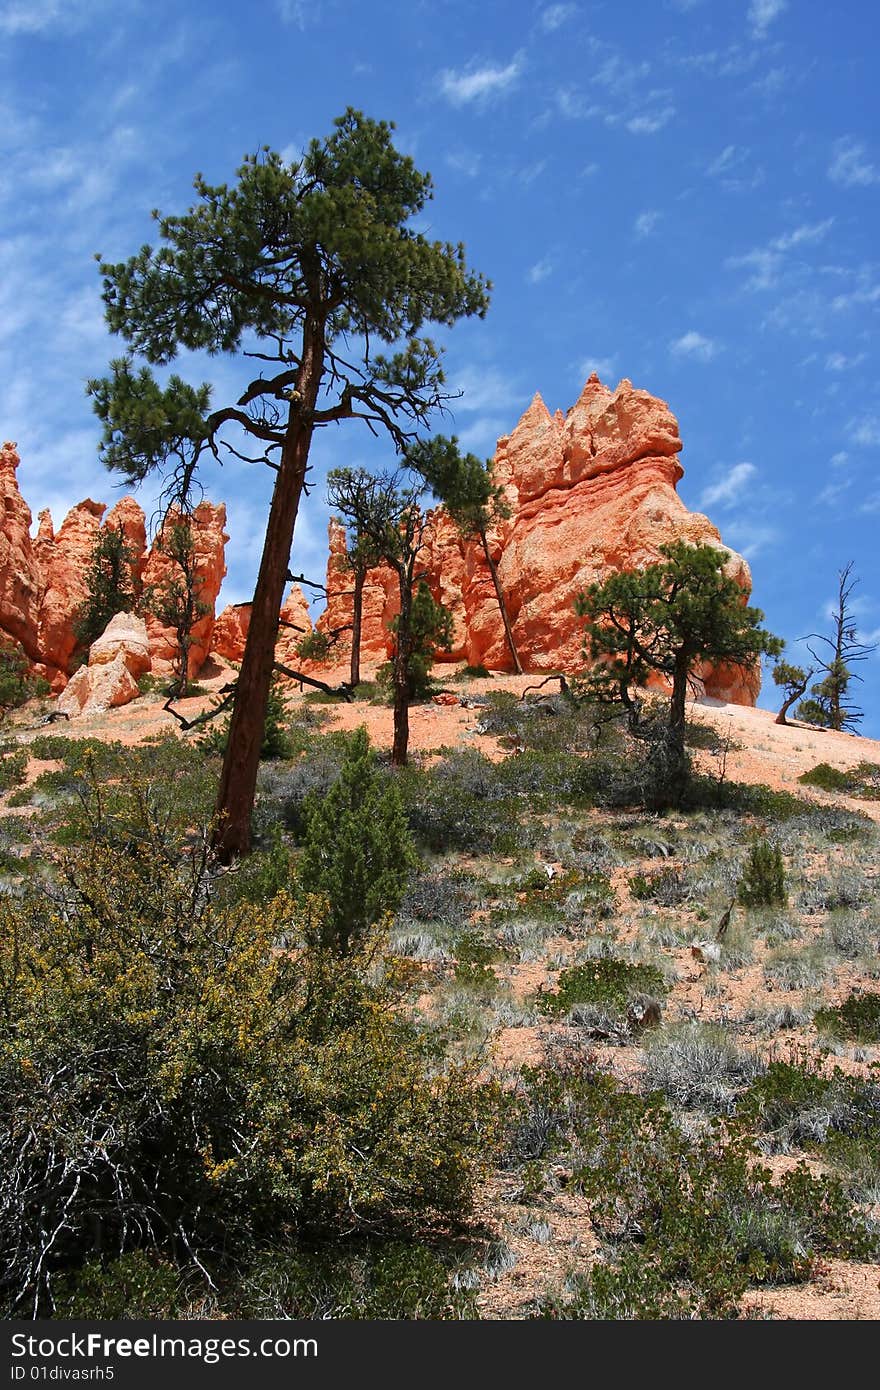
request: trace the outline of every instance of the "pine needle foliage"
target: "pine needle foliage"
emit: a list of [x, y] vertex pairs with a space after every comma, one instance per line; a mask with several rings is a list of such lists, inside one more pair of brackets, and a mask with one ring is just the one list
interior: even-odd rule
[[338, 780], [323, 798], [313, 798], [306, 812], [305, 846], [299, 867], [299, 881], [304, 892], [324, 896], [330, 908], [321, 928], [321, 946], [346, 956], [386, 914], [399, 908], [410, 872], [418, 862], [396, 782], [380, 777], [365, 727], [361, 726], [351, 737]]

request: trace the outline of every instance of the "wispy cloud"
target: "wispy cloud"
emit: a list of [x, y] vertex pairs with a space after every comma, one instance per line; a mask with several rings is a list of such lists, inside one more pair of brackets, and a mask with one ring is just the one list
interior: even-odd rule
[[833, 224], [834, 218], [830, 217], [818, 223], [810, 224], [802, 224], [791, 232], [779, 236], [770, 243], [772, 248], [781, 252], [785, 252], [804, 243], [812, 243], [823, 239]]
[[780, 538], [780, 532], [776, 527], [763, 521], [749, 518], [738, 518], [728, 523], [725, 528], [731, 542], [747, 561], [751, 561], [759, 552], [776, 543]]
[[742, 269], [752, 272], [747, 282], [747, 289], [762, 290], [772, 288], [777, 282], [787, 254], [797, 247], [818, 242], [824, 238], [833, 224], [834, 218], [829, 218], [817, 223], [803, 224], [771, 240], [766, 246], [757, 248], [738, 256], [729, 257], [725, 262], [725, 269]]
[[835, 143], [833, 157], [828, 169], [828, 177], [834, 182], [844, 187], [866, 187], [880, 182], [880, 172], [867, 156], [866, 146], [848, 135]]
[[633, 134], [654, 134], [663, 128], [674, 117], [676, 109], [673, 105], [667, 105], [661, 109], [633, 117], [626, 122], [626, 129]]
[[698, 503], [703, 508], [717, 506], [726, 508], [738, 504], [746, 492], [751, 490], [750, 485], [757, 472], [756, 466], [749, 462], [740, 462], [703, 491]]
[[475, 151], [463, 149], [446, 153], [445, 160], [448, 167], [468, 178], [476, 178], [481, 170], [481, 156]]
[[278, 13], [283, 22], [303, 30], [313, 24], [320, 15], [320, 4], [312, 3], [307, 3], [307, 0], [276, 0]]
[[863, 447], [873, 447], [880, 446], [880, 415], [870, 414], [858, 419], [854, 419], [849, 422], [847, 429], [847, 437], [852, 444]]
[[587, 43], [597, 63], [590, 78], [588, 91], [570, 84], [561, 84], [552, 95], [558, 114], [569, 120], [600, 119], [609, 127], [621, 126], [634, 135], [653, 134], [662, 129], [676, 114], [672, 89], [664, 87], [651, 86], [652, 66], [647, 60], [634, 61], [613, 45], [591, 37]]
[[509, 377], [497, 369], [479, 364], [471, 364], [460, 369], [454, 376], [451, 386], [452, 392], [461, 392], [461, 398], [451, 403], [456, 414], [464, 412], [487, 413], [501, 415], [521, 404], [522, 394], [511, 381]]
[[852, 485], [852, 478], [844, 477], [828, 483], [819, 491], [813, 500], [813, 506], [835, 506]]
[[93, 3], [73, 0], [3, 0], [0, 4], [0, 32], [12, 36], [52, 34], [59, 31], [68, 32], [82, 27], [95, 17], [99, 9], [104, 8], [99, 0]]
[[860, 353], [853, 356], [848, 356], [840, 352], [831, 352], [826, 358], [826, 370], [839, 373], [851, 370], [860, 365], [865, 359], [866, 354]]
[[617, 368], [617, 357], [613, 355], [606, 357], [588, 357], [582, 360], [578, 369], [578, 380], [581, 385], [594, 373], [606, 384], [616, 383], [618, 379]]
[[547, 7], [540, 13], [539, 20], [541, 27], [545, 32], [552, 33], [556, 31], [577, 13], [577, 6], [572, 3], [556, 3]]
[[763, 38], [770, 26], [787, 8], [787, 0], [750, 0], [747, 13], [747, 18], [752, 34], [758, 38]]
[[531, 266], [527, 273], [527, 279], [530, 284], [538, 284], [545, 280], [553, 273], [554, 265], [552, 261], [548, 258], [543, 258]]
[[641, 240], [652, 235], [662, 217], [662, 213], [657, 210], [645, 210], [636, 217], [633, 228], [635, 236]]
[[692, 329], [670, 343], [670, 350], [675, 357], [686, 357], [703, 362], [709, 362], [716, 356], [720, 349], [716, 342], [697, 331]]
[[512, 416], [503, 417], [497, 416], [481, 416], [459, 431], [458, 436], [460, 447], [467, 451], [482, 451], [486, 453], [494, 452], [497, 440], [510, 431], [515, 423]]
[[748, 147], [742, 147], [729, 143], [706, 168], [706, 174], [717, 181], [721, 188], [728, 192], [744, 192], [754, 190], [764, 182], [765, 174], [762, 166], [751, 164], [752, 152]]
[[505, 67], [489, 64], [479, 67], [472, 67], [462, 71], [447, 69], [441, 72], [438, 79], [439, 91], [452, 105], [459, 107], [474, 102], [483, 102], [505, 94], [515, 86], [524, 68], [524, 57], [519, 52]]

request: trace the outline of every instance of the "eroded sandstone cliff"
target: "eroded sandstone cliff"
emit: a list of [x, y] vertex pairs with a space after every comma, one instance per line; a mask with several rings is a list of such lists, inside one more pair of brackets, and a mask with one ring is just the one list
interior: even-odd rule
[[[578, 593], [611, 570], [637, 568], [658, 558], [660, 544], [676, 539], [717, 545], [728, 551], [727, 571], [749, 595], [752, 578], [745, 560], [723, 544], [718, 530], [706, 516], [688, 510], [675, 491], [683, 470], [678, 458], [682, 445], [677, 420], [666, 403], [623, 379], [613, 392], [593, 374], [568, 414], [552, 413], [537, 394], [510, 435], [498, 440], [494, 475], [505, 491], [511, 514], [489, 536], [520, 658], [526, 671], [573, 670], [582, 664], [580, 623], [573, 608]], [[449, 659], [496, 669], [513, 669], [491, 578], [479, 541], [464, 541], [447, 515], [440, 508], [433, 513], [422, 564], [433, 592], [454, 613], [455, 637]], [[389, 625], [397, 610], [396, 584], [389, 570], [371, 571], [365, 591], [363, 645], [366, 660], [385, 655]], [[331, 523], [327, 610], [317, 625], [326, 630], [343, 627], [351, 618], [351, 580], [344, 567], [344, 535], [337, 523]], [[754, 704], [759, 688], [759, 672], [717, 667], [702, 672], [707, 694], [738, 703]]]

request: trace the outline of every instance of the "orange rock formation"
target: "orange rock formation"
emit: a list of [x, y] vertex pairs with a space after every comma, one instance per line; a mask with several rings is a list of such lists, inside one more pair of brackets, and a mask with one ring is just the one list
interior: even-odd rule
[[[15, 444], [7, 443], [0, 448], [0, 630], [19, 641], [37, 671], [46, 676], [56, 693], [66, 687], [77, 642], [73, 631], [76, 615], [86, 596], [87, 572], [101, 526], [121, 529], [135, 558], [134, 575], [136, 585], [157, 582], [167, 574], [171, 562], [154, 547], [148, 551], [144, 513], [134, 497], [123, 497], [105, 517], [106, 505], [88, 498], [70, 510], [56, 533], [48, 510], [40, 514], [37, 536], [30, 537], [32, 513], [20, 493], [16, 476], [19, 458]], [[204, 502], [195, 511], [193, 526], [203, 588], [200, 597], [209, 610], [196, 626], [196, 639], [191, 655], [190, 675], [196, 675], [210, 648], [216, 598], [225, 572], [225, 507]], [[158, 670], [169, 669], [174, 656], [174, 636], [150, 619], [150, 646]]]
[[[489, 537], [522, 665], [528, 671], [573, 670], [581, 666], [582, 626], [574, 611], [574, 600], [586, 586], [613, 570], [637, 568], [658, 558], [660, 544], [676, 539], [722, 546], [719, 530], [704, 515], [688, 511], [675, 490], [683, 471], [677, 456], [682, 447], [677, 420], [665, 402], [623, 380], [613, 392], [593, 374], [569, 413], [552, 415], [537, 394], [511, 434], [498, 440], [494, 475], [504, 488], [512, 514]], [[464, 541], [442, 508], [434, 512], [423, 563], [433, 592], [454, 613], [455, 637], [449, 659], [496, 669], [513, 669], [490, 575], [479, 541]], [[365, 593], [363, 643], [365, 660], [385, 656], [388, 623], [397, 610], [395, 581], [389, 570], [371, 571]], [[344, 535], [338, 523], [331, 523], [327, 611], [318, 622], [321, 629], [340, 628], [351, 619], [351, 581], [344, 568]], [[759, 671], [709, 666], [701, 673], [707, 694], [744, 705], [755, 703], [760, 683]], [[730, 556], [725, 569], [749, 595], [752, 580], [745, 560], [724, 546]]]
[[[568, 413], [551, 413], [537, 394], [511, 434], [498, 440], [494, 471], [510, 506], [510, 516], [488, 536], [523, 668], [530, 671], [575, 670], [582, 665], [582, 626], [573, 609], [577, 594], [612, 570], [637, 568], [658, 558], [660, 544], [675, 539], [723, 546], [717, 528], [702, 514], [689, 512], [675, 492], [681, 475], [679, 424], [666, 403], [623, 379], [613, 391], [593, 375]], [[67, 681], [74, 648], [73, 619], [85, 596], [85, 575], [105, 507], [88, 499], [72, 509], [56, 534], [49, 513], [41, 513], [37, 537], [30, 538], [31, 514], [17, 487], [15, 445], [0, 448], [0, 629], [19, 640], [30, 658], [60, 690]], [[464, 540], [441, 507], [431, 514], [422, 566], [434, 594], [453, 612], [455, 637], [448, 659], [501, 670], [513, 668], [492, 583], [480, 542]], [[205, 502], [195, 511], [194, 530], [208, 613], [197, 623], [190, 672], [194, 676], [210, 650], [232, 662], [242, 659], [251, 606], [227, 607], [214, 623], [214, 604], [224, 575], [225, 507]], [[347, 568], [344, 527], [330, 521], [326, 608], [318, 629], [336, 637], [330, 661], [335, 665], [346, 659], [352, 614], [352, 576]], [[398, 608], [397, 578], [387, 566], [370, 571], [364, 590], [362, 657], [366, 665], [386, 659], [390, 626]], [[102, 523], [121, 527], [138, 559], [138, 581], [153, 585], [168, 577], [171, 561], [155, 547], [147, 553], [143, 513], [134, 498], [123, 498]], [[308, 605], [299, 587], [294, 585], [281, 611], [277, 655], [283, 664], [313, 669], [296, 657], [295, 645], [311, 627]], [[700, 671], [707, 694], [740, 704], [754, 704], [760, 685], [759, 671], [720, 666]], [[146, 624], [153, 668], [168, 671], [174, 659], [174, 634], [150, 617]], [[745, 559], [730, 551], [726, 569], [748, 596], [752, 581]]]

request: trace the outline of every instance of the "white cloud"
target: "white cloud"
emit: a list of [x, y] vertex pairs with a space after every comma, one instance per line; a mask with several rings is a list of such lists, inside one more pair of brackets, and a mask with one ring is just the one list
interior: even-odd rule
[[823, 239], [833, 224], [834, 218], [829, 218], [817, 223], [801, 224], [790, 232], [779, 235], [763, 247], [754, 248], [745, 254], [728, 258], [724, 263], [726, 269], [744, 269], [752, 272], [745, 286], [753, 290], [769, 289], [776, 285], [787, 254], [796, 247], [815, 243]]
[[68, 30], [76, 27], [89, 18], [89, 12], [94, 6], [73, 0], [30, 0], [8, 0], [0, 5], [0, 32], [11, 36], [40, 34], [61, 29]]
[[676, 357], [690, 357], [703, 362], [711, 361], [720, 349], [715, 341], [692, 329], [670, 343], [670, 350]]
[[847, 452], [842, 450], [835, 453], [831, 458], [830, 462], [832, 467], [839, 468], [843, 467], [848, 463], [849, 455]]
[[303, 0], [277, 0], [277, 7], [279, 15], [283, 22], [294, 26], [300, 29], [305, 29], [310, 21], [310, 17], [314, 7], [308, 4]]
[[468, 178], [474, 178], [478, 176], [481, 166], [481, 157], [478, 153], [464, 149], [448, 152], [444, 160], [450, 168]]
[[869, 304], [874, 304], [880, 301], [880, 284], [863, 283], [858, 289], [837, 296], [832, 300], [831, 308], [838, 311], [848, 309], [856, 305]]
[[777, 273], [782, 261], [781, 255], [767, 248], [757, 248], [743, 255], [729, 258], [724, 262], [727, 269], [745, 269], [753, 272], [747, 283], [747, 287], [754, 290], [771, 288], [776, 283]]
[[657, 210], [646, 210], [639, 214], [634, 221], [634, 233], [637, 238], [642, 239], [649, 237], [655, 229], [662, 216], [661, 212]]
[[544, 258], [531, 266], [527, 274], [528, 281], [532, 284], [538, 284], [547, 278], [553, 273], [554, 267], [553, 262], [548, 258]]
[[510, 432], [513, 422], [511, 417], [503, 418], [495, 416], [480, 417], [458, 432], [459, 445], [464, 451], [494, 452], [498, 439]]
[[769, 27], [787, 8], [787, 0], [751, 0], [748, 8], [747, 17], [752, 32], [755, 37], [764, 37]]
[[663, 128], [672, 118], [675, 114], [675, 107], [670, 105], [649, 114], [644, 114], [633, 117], [626, 122], [626, 129], [633, 134], [654, 134]]
[[740, 519], [726, 524], [726, 530], [733, 545], [745, 559], [750, 561], [762, 550], [778, 541], [780, 537], [778, 529], [764, 522], [747, 519]]
[[577, 6], [572, 3], [555, 3], [543, 10], [540, 15], [540, 23], [543, 30], [549, 33], [555, 32], [577, 12]]
[[848, 427], [848, 437], [851, 443], [864, 447], [871, 447], [880, 446], [880, 416], [873, 414], [866, 416], [859, 420], [850, 421]]
[[751, 165], [751, 148], [728, 144], [706, 168], [706, 175], [717, 180], [725, 191], [740, 192], [753, 190], [763, 183], [765, 176], [763, 167]]
[[848, 136], [837, 141], [834, 147], [834, 155], [828, 169], [828, 176], [834, 182], [844, 187], [870, 186], [880, 181], [880, 171], [868, 160], [865, 145]]
[[865, 353], [860, 353], [851, 357], [839, 352], [833, 352], [827, 356], [825, 365], [827, 371], [841, 372], [855, 368], [865, 360]]
[[578, 377], [581, 384], [588, 380], [593, 373], [597, 374], [601, 381], [609, 384], [618, 380], [616, 361], [616, 355], [607, 357], [590, 357], [583, 359], [578, 369]]
[[711, 162], [706, 171], [710, 176], [717, 176], [727, 171], [744, 157], [747, 152], [739, 149], [736, 145], [730, 144], [725, 147], [715, 160]]
[[770, 244], [772, 249], [782, 252], [786, 252], [796, 246], [806, 243], [811, 243], [823, 239], [833, 224], [833, 217], [814, 224], [803, 224], [792, 231], [775, 238]]
[[828, 483], [817, 495], [814, 500], [814, 505], [835, 505], [841, 497], [852, 485], [852, 479], [846, 477], [834, 482]]
[[524, 64], [522, 54], [517, 54], [511, 62], [504, 67], [489, 65], [460, 72], [450, 69], [443, 70], [439, 77], [439, 91], [453, 106], [462, 106], [472, 102], [482, 101], [505, 93], [515, 85], [523, 69]]
[[453, 393], [462, 392], [461, 398], [449, 403], [456, 413], [465, 412], [501, 414], [521, 403], [521, 394], [511, 382], [510, 378], [497, 369], [480, 365], [470, 365], [462, 368], [454, 376], [450, 388]]
[[739, 501], [741, 496], [757, 473], [756, 467], [748, 461], [737, 464], [715, 483], [706, 488], [701, 495], [699, 505], [704, 508], [714, 506], [730, 507]]

